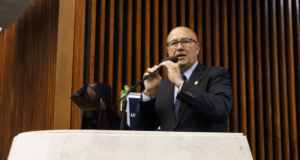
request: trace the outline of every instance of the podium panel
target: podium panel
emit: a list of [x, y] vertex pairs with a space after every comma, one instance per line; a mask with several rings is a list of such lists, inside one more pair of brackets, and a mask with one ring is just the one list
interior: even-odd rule
[[94, 160], [141, 160], [203, 160], [242, 160], [249, 160], [253, 159], [250, 150], [246, 137], [239, 133], [206, 133], [184, 132], [155, 132], [133, 131], [118, 131], [96, 130], [53, 130], [51, 131], [38, 131], [21, 133], [14, 138], [9, 155], [8, 160]]

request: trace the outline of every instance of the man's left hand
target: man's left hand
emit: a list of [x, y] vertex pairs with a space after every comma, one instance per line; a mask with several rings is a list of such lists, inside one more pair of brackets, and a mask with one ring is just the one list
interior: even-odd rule
[[171, 82], [178, 88], [179, 88], [184, 81], [183, 81], [181, 77], [180, 68], [178, 64], [176, 63], [171, 62], [173, 61], [166, 61], [161, 63], [160, 62], [159, 66], [165, 68], [168, 73], [168, 77]]

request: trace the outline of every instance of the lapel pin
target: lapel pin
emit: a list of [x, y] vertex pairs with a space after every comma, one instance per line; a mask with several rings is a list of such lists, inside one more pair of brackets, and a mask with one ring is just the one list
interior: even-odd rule
[[195, 81], [194, 84], [197, 85], [198, 83], [198, 81]]

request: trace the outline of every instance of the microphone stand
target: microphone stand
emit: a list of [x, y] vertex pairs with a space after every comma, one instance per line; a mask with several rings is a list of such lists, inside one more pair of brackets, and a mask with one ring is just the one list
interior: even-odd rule
[[120, 130], [124, 130], [125, 118], [127, 106], [127, 94], [126, 94], [123, 101], [122, 106], [122, 112], [120, 126]]

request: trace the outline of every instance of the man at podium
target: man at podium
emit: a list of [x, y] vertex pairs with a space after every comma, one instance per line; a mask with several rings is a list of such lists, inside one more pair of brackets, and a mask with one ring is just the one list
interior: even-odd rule
[[145, 77], [159, 68], [163, 68], [168, 74], [168, 78], [163, 80], [157, 71], [149, 77], [144, 83], [145, 89], [142, 94], [136, 115], [135, 126], [136, 130], [155, 130], [160, 126], [162, 131], [187, 131], [210, 132], [227, 132], [227, 122], [228, 116], [232, 109], [233, 96], [231, 87], [229, 71], [223, 67], [211, 66], [213, 67], [205, 66], [198, 61], [198, 54], [200, 49], [200, 45], [197, 40], [197, 34], [192, 30], [185, 27], [177, 27], [170, 32], [167, 39], [167, 44], [168, 56], [178, 56], [178, 62], [174, 63], [170, 61], [166, 61], [147, 69], [143, 76]]

